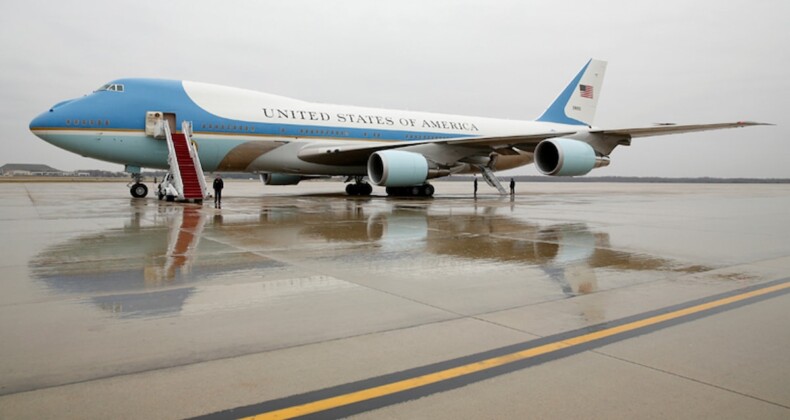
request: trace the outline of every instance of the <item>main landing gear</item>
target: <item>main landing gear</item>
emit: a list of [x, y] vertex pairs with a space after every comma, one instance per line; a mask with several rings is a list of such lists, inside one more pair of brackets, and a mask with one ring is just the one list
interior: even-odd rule
[[435, 191], [434, 187], [430, 184], [425, 184], [418, 186], [396, 187], [387, 187], [386, 190], [387, 194], [391, 196], [402, 196], [425, 197], [431, 197]]
[[[430, 184], [426, 183], [426, 184], [414, 186], [394, 187], [386, 187], [386, 192], [389, 196], [400, 197], [432, 197], [436, 189]], [[372, 186], [369, 184], [363, 181], [363, 177], [349, 177], [345, 182], [350, 182], [353, 178], [354, 182], [346, 184], [346, 193], [351, 196], [370, 196], [372, 192]]]
[[371, 185], [367, 183], [361, 181], [359, 178], [356, 182], [347, 184], [346, 189], [346, 193], [351, 196], [370, 196], [373, 190]]
[[142, 175], [139, 173], [132, 173], [133, 183], [130, 188], [130, 192], [133, 198], [143, 198], [147, 196], [148, 192], [148, 187], [142, 183]]

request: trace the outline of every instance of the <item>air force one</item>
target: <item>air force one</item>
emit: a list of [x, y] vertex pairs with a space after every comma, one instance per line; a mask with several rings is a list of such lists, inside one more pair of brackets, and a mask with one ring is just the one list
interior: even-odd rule
[[312, 103], [255, 91], [195, 82], [154, 79], [118, 79], [83, 97], [60, 102], [31, 121], [30, 130], [38, 137], [58, 147], [88, 157], [123, 164], [134, 179], [130, 194], [143, 198], [148, 192], [139, 175], [141, 167], [169, 169], [177, 188], [167, 198], [203, 198], [206, 194], [204, 172], [258, 172], [266, 185], [292, 185], [309, 178], [325, 176], [345, 176], [349, 195], [371, 195], [373, 185], [386, 187], [387, 194], [429, 196], [435, 192], [428, 180], [454, 174], [481, 173], [487, 182], [504, 192], [493, 172], [535, 163], [541, 173], [552, 176], [578, 176], [609, 164], [609, 154], [619, 145], [630, 145], [632, 138], [757, 125], [762, 123], [749, 122], [685, 125], [664, 124], [646, 127], [609, 129], [594, 127], [593, 122], [606, 68], [606, 62], [591, 58], [536, 121], [522, 121]]

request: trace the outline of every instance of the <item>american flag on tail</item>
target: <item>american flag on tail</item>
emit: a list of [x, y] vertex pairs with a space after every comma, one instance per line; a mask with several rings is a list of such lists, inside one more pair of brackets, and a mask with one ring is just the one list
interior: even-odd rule
[[586, 98], [593, 99], [593, 86], [591, 85], [585, 85], [581, 84], [579, 85], [581, 97]]

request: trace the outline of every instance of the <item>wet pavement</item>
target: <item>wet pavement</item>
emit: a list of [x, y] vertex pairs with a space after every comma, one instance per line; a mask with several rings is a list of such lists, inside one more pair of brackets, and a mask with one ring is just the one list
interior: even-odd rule
[[[790, 276], [790, 185], [617, 184], [523, 184], [512, 199], [485, 190], [474, 200], [470, 185], [440, 181], [433, 199], [346, 198], [339, 183], [315, 182], [293, 187], [263, 187], [259, 182], [231, 181], [226, 184], [223, 207], [130, 199], [122, 184], [0, 183], [0, 279], [0, 417], [146, 417], [179, 418], [206, 414], [360, 380], [598, 324]], [[787, 295], [479, 383], [362, 414], [368, 417], [522, 417], [539, 400], [541, 417], [620, 417], [649, 414], [671, 397], [680, 413], [729, 417], [750, 413], [779, 418], [790, 416], [790, 363], [790, 334], [782, 322], [790, 313]], [[626, 394], [607, 397], [620, 402], [614, 407], [592, 397], [589, 384], [599, 382]], [[574, 410], [552, 388], [590, 401]], [[720, 406], [699, 411], [698, 400], [720, 401]], [[646, 384], [643, 393], [626, 384]]]

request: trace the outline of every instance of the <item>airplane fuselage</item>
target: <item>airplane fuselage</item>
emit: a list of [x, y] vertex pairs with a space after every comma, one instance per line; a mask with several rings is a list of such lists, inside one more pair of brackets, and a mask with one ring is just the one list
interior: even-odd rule
[[[89, 157], [136, 167], [168, 168], [166, 143], [145, 133], [146, 113], [155, 111], [174, 116], [174, 127], [180, 127], [182, 121], [191, 121], [202, 167], [207, 171], [237, 171], [306, 174], [366, 175], [365, 165], [327, 165], [308, 162], [299, 158], [299, 151], [306, 146], [325, 145], [330, 148], [338, 144], [360, 143], [369, 144], [403, 142], [422, 143], [400, 149], [434, 156], [429, 150], [438, 146], [421, 142], [432, 139], [517, 135], [555, 131], [569, 131], [569, 125], [535, 121], [522, 121], [313, 103], [254, 91], [194, 82], [156, 79], [119, 79], [108, 84], [113, 90], [105, 88], [80, 98], [59, 103], [32, 121], [29, 127], [33, 133], [56, 146]], [[495, 169], [504, 169], [532, 163], [531, 153], [503, 156]], [[572, 126], [572, 131], [579, 131], [579, 126]]]

